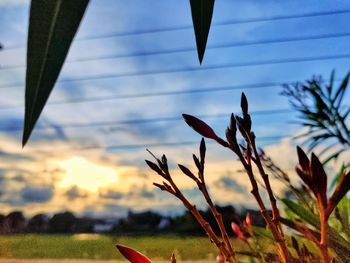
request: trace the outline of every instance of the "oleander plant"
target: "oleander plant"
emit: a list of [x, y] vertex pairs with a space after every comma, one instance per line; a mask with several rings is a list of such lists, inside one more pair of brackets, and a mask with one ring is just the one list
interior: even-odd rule
[[[248, 257], [251, 262], [318, 262], [326, 263], [333, 262], [350, 262], [350, 200], [346, 195], [350, 188], [350, 172], [346, 170], [348, 165], [342, 165], [332, 184], [324, 168], [324, 164], [337, 157], [342, 151], [335, 155], [329, 155], [323, 163], [315, 153], [304, 152], [302, 147], [297, 146], [295, 152], [298, 158], [298, 163], [295, 169], [302, 185], [296, 186], [291, 183], [290, 176], [275, 164], [269, 156], [256, 145], [256, 136], [253, 129], [246, 96], [242, 92], [241, 101], [242, 116], [231, 115], [225, 138], [219, 137], [211, 127], [203, 121], [191, 115], [183, 114], [184, 121], [195, 131], [203, 137], [200, 142], [199, 153], [192, 156], [197, 171], [192, 171], [181, 163], [177, 166], [185, 176], [189, 177], [198, 188], [216, 221], [219, 231], [215, 232], [214, 227], [207, 222], [201, 213], [196, 207], [183, 193], [174, 180], [168, 166], [167, 156], [163, 155], [159, 158], [149, 151], [154, 160], [146, 160], [147, 165], [163, 179], [153, 185], [177, 198], [192, 215], [203, 229], [211, 242], [217, 247], [217, 262], [247, 262], [241, 260]], [[214, 199], [209, 193], [205, 178], [206, 139], [212, 140], [222, 147], [232, 152], [234, 157], [239, 160], [251, 186], [251, 193], [255, 200], [266, 225], [266, 229], [253, 226], [252, 218], [248, 213], [245, 221], [239, 224], [233, 222], [230, 229], [226, 229], [221, 215], [215, 206]], [[332, 74], [331, 83], [324, 86], [329, 95], [322, 97], [316, 95], [323, 92], [321, 83], [314, 79], [301, 86], [286, 87], [285, 95], [293, 95], [293, 88], [305, 95], [313, 95], [315, 107], [299, 104], [302, 114], [316, 123], [311, 129], [325, 132], [322, 121], [329, 121], [335, 128], [339, 128], [343, 133], [337, 133], [333, 137], [338, 138], [341, 146], [348, 147], [347, 140], [342, 140], [347, 134], [346, 119], [348, 111], [340, 116], [339, 111], [349, 77], [349, 73], [338, 88], [333, 90], [334, 74]], [[131, 262], [153, 262], [145, 256], [131, 248], [118, 245], [119, 251]], [[292, 194], [287, 198], [281, 198], [279, 203], [271, 185], [271, 180], [277, 180], [284, 182]], [[245, 244], [245, 251], [235, 248], [232, 241], [231, 233], [235, 234], [236, 238]], [[317, 112], [327, 111], [326, 106], [333, 110], [327, 112], [329, 116], [317, 121]], [[270, 242], [270, 247], [263, 246], [261, 241], [262, 237]], [[176, 256], [172, 255], [169, 262], [176, 262]], [[298, 98], [302, 101], [300, 96], [292, 96], [291, 100]], [[335, 123], [337, 119], [343, 120], [341, 124]], [[325, 135], [316, 141], [329, 138]], [[316, 126], [317, 122], [321, 124], [318, 130]], [[316, 140], [310, 137], [311, 143]], [[329, 105], [326, 99], [333, 103]], [[332, 121], [332, 114], [336, 115]], [[321, 98], [324, 104], [320, 103]], [[315, 147], [313, 143], [311, 148]]]

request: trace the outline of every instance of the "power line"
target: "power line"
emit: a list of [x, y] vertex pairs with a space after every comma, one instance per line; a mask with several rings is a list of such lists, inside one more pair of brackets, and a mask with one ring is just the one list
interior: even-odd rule
[[[199, 144], [199, 140], [197, 141], [191, 141], [171, 142], [154, 143], [144, 144], [135, 144], [115, 145], [105, 147], [101, 146], [92, 146], [87, 148], [83, 148], [84, 150], [93, 149], [97, 149], [104, 148], [112, 150], [123, 150], [128, 149], [147, 148], [151, 148], [167, 146], [175, 146], [192, 145]], [[290, 138], [292, 136], [290, 135], [277, 135], [275, 136], [271, 136], [257, 137], [257, 141], [274, 141], [286, 138]], [[214, 143], [214, 142], [210, 140], [206, 143]]]
[[[75, 82], [97, 80], [115, 78], [131, 77], [152, 75], [165, 74], [179, 73], [184, 72], [195, 72], [207, 70], [211, 70], [227, 68], [234, 68], [243, 67], [258, 66], [280, 64], [285, 64], [303, 62], [318, 61], [327, 60], [342, 59], [346, 59], [350, 58], [350, 54], [334, 54], [336, 55], [313, 56], [296, 58], [278, 59], [273, 59], [258, 61], [249, 62], [229, 63], [198, 67], [200, 66], [191, 67], [176, 69], [158, 70], [154, 70], [135, 72], [131, 72], [115, 74], [109, 74], [86, 77], [66, 79], [63, 79], [56, 81], [60, 83]], [[7, 88], [17, 86], [21, 86], [24, 84], [14, 83], [12, 84], [5, 84], [4, 86], [0, 86], [0, 88]]]
[[[158, 142], [154, 143], [152, 142], [148, 143], [136, 144], [109, 145], [96, 145], [77, 147], [66, 147], [56, 148], [55, 151], [49, 150], [48, 155], [55, 155], [55, 152], [59, 151], [60, 154], [63, 150], [79, 151], [104, 149], [107, 151], [130, 150], [134, 150], [142, 148], [144, 149], [151, 148], [149, 149], [160, 147], [176, 147], [190, 145], [194, 145], [199, 144], [199, 140], [195, 141], [186, 141]], [[257, 141], [273, 142], [278, 140], [290, 138], [293, 136], [286, 134], [288, 135], [283, 135], [267, 136], [257, 137]], [[207, 140], [206, 144], [211, 144], [216, 143], [211, 140]], [[42, 149], [40, 152], [44, 152]]]
[[[47, 130], [61, 128], [61, 129], [74, 128], [93, 128], [106, 126], [110, 127], [120, 125], [133, 125], [149, 123], [162, 122], [166, 122], [179, 121], [184, 119], [180, 116], [168, 116], [164, 117], [156, 117], [148, 118], [132, 119], [116, 121], [109, 121], [89, 123], [80, 123], [58, 124], [48, 125], [44, 126], [39, 124], [34, 130]], [[288, 109], [274, 109], [272, 110], [268, 110], [252, 111], [251, 115], [262, 115], [283, 114], [293, 112], [292, 110]], [[222, 118], [227, 117], [228, 119], [230, 115], [226, 113], [221, 113], [217, 114], [198, 115], [197, 117], [202, 119], [215, 118]], [[0, 127], [0, 131], [11, 132], [20, 131], [24, 128], [18, 126], [14, 127]]]
[[[287, 81], [271, 82], [267, 82], [247, 84], [236, 85], [222, 86], [203, 88], [193, 89], [175, 90], [165, 91], [158, 91], [146, 93], [127, 94], [111, 95], [106, 96], [90, 97], [84, 98], [84, 97], [53, 101], [46, 104], [46, 107], [50, 106], [59, 105], [71, 104], [101, 102], [129, 99], [146, 98], [152, 97], [173, 96], [189, 94], [222, 92], [238, 90], [259, 89], [265, 88], [263, 89], [271, 88], [280, 87], [285, 84], [290, 85], [301, 81], [299, 80], [293, 80], [295, 81], [285, 80]], [[20, 109], [24, 107], [23, 103], [15, 105], [0, 105], [0, 110], [7, 110]], [[339, 78], [333, 81], [343, 81]]]
[[[129, 94], [125, 94], [104, 96], [85, 98], [75, 98], [63, 100], [59, 100], [50, 102], [45, 106], [56, 105], [71, 104], [91, 102], [109, 101], [118, 100], [137, 98], [157, 97], [166, 96], [172, 96], [188, 94], [219, 92], [236, 90], [253, 89], [266, 88], [279, 87], [285, 84], [290, 84], [298, 82], [297, 80], [295, 81], [274, 82], [252, 83], [253, 84], [234, 85], [213, 87], [194, 89], [175, 90], [165, 91], [160, 91], [145, 93]], [[24, 107], [22, 103], [17, 105], [10, 105], [0, 106], [0, 110], [8, 110], [20, 108]]]
[[[349, 37], [350, 33], [346, 32], [344, 33], [334, 33], [314, 35], [299, 37], [298, 36], [292, 37], [272, 38], [268, 39], [256, 40], [244, 41], [228, 43], [221, 44], [208, 46], [206, 50], [217, 49], [247, 46], [263, 44], [286, 43], [291, 42], [326, 39], [335, 38]], [[182, 48], [163, 50], [143, 52], [138, 52], [126, 54], [104, 55], [86, 57], [68, 60], [66, 64], [73, 63], [104, 60], [109, 60], [122, 58], [126, 58], [146, 56], [160, 55], [181, 53], [188, 52], [195, 52], [197, 48], [193, 47], [185, 47], [187, 48]], [[24, 68], [25, 65], [6, 65], [0, 67], [0, 70], [10, 70]]]
[[[295, 19], [315, 17], [324, 16], [344, 14], [350, 13], [350, 9], [346, 9], [342, 10], [324, 11], [316, 12], [312, 12], [299, 14], [285, 15], [279, 15], [267, 17], [249, 18], [233, 20], [229, 20], [215, 23], [211, 26], [225, 26], [230, 25], [251, 23], [264, 22], [283, 20]], [[90, 36], [77, 38], [76, 41], [84, 41], [101, 39], [130, 36], [135, 35], [150, 34], [166, 32], [184, 30], [192, 29], [194, 27], [191, 25], [184, 25], [182, 26], [177, 26], [161, 28], [156, 29], [140, 30], [128, 31], [112, 33], [101, 35]], [[10, 46], [5, 48], [4, 50], [9, 50], [25, 48], [25, 46]]]
[[[263, 22], [267, 22], [279, 20], [284, 20], [305, 18], [312, 17], [324, 16], [335, 15], [350, 13], [350, 9], [343, 9], [345, 10], [340, 10], [326, 11], [305, 13], [301, 14], [285, 15], [279, 15], [267, 17], [253, 18], [249, 18], [233, 20], [229, 20], [220, 22], [213, 23], [212, 25], [213, 27], [220, 26], [225, 26], [230, 25], [252, 23]], [[92, 36], [82, 37], [77, 39], [78, 41], [82, 41], [100, 39], [109, 38], [129, 36], [133, 35], [148, 34], [159, 33], [173, 31], [185, 30], [189, 30], [193, 29], [193, 25], [185, 25], [181, 26], [171, 27], [157, 29], [145, 30], [130, 31], [115, 33], [108, 34], [97, 36]]]

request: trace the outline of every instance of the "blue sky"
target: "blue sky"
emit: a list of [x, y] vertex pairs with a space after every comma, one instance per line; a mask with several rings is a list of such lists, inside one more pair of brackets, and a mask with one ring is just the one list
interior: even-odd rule
[[[145, 148], [153, 144], [168, 142], [199, 141], [199, 137], [180, 120], [142, 122], [146, 119], [178, 118], [184, 113], [213, 116], [205, 119], [222, 135], [230, 112], [239, 112], [240, 92], [245, 91], [252, 111], [274, 111], [274, 114], [253, 114], [254, 127], [261, 146], [267, 147], [273, 155], [289, 169], [294, 166], [293, 143], [287, 138], [300, 131], [300, 126], [290, 124], [296, 117], [295, 112], [285, 112], [290, 108], [286, 99], [280, 95], [281, 89], [279, 85], [256, 88], [246, 88], [258, 84], [303, 80], [319, 74], [327, 78], [333, 68], [340, 78], [349, 70], [349, 57], [350, 34], [348, 23], [350, 17], [350, 3], [343, 1], [261, 1], [217, 0], [206, 54], [201, 67], [198, 62], [188, 0], [131, 0], [127, 1], [97, 0], [91, 1], [57, 84], [38, 124], [47, 128], [35, 130], [28, 146], [22, 151], [20, 143], [23, 116], [25, 67], [25, 49], [28, 21], [29, 1], [17, 1], [0, 0], [0, 41], [4, 47], [0, 54], [0, 83], [2, 95], [0, 99], [0, 172], [3, 184], [0, 198], [6, 212], [16, 208], [29, 212], [50, 212], [67, 209], [82, 213], [102, 213], [118, 215], [129, 208], [138, 209], [155, 208], [172, 212], [180, 209], [177, 201], [153, 189], [151, 182], [158, 179], [145, 168], [143, 159], [148, 158]], [[212, 190], [218, 197], [218, 202], [227, 203], [234, 199], [236, 205], [254, 205], [246, 201], [250, 187], [238, 176], [230, 154], [211, 144], [208, 162], [212, 162]], [[190, 154], [198, 150], [196, 144], [176, 147], [155, 147], [154, 151], [159, 154], [165, 152], [176, 162], [190, 163]], [[92, 168], [100, 177], [91, 175], [91, 184], [100, 181], [93, 190], [78, 185], [85, 177], [67, 180], [76, 165]], [[242, 20], [335, 11], [349, 11], [337, 14], [259, 22], [233, 23]], [[262, 42], [280, 39], [320, 37], [324, 38], [311, 40], [245, 45], [221, 48], [235, 43]], [[150, 96], [155, 93], [211, 88], [212, 92], [198, 92], [168, 95]], [[181, 181], [190, 196], [202, 203], [189, 182]], [[307, 58], [334, 57], [340, 55], [346, 58], [300, 61]], [[231, 196], [227, 197], [223, 185], [232, 186]], [[120, 150], [119, 145], [142, 145], [134, 148], [125, 147]], [[90, 101], [64, 103], [81, 99]], [[133, 98], [116, 98], [124, 96], [137, 96]], [[224, 91], [227, 86], [237, 88]], [[72, 126], [87, 125], [87, 127], [66, 127]], [[299, 60], [292, 63], [282, 61]]]

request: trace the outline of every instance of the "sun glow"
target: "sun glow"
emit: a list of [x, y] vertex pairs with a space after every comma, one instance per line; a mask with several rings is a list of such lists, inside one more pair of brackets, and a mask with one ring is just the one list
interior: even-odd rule
[[60, 166], [64, 171], [61, 182], [59, 184], [60, 187], [67, 188], [72, 186], [76, 186], [82, 189], [90, 191], [97, 192], [100, 187], [104, 187], [108, 185], [113, 184], [117, 182], [117, 174], [115, 170], [109, 167], [94, 163], [81, 157], [75, 156], [71, 158], [62, 162]]

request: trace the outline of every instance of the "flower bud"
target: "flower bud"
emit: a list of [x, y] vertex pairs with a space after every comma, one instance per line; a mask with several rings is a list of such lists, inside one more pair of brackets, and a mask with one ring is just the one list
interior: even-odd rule
[[236, 234], [237, 238], [244, 240], [246, 240], [246, 236], [245, 238], [244, 234], [239, 225], [233, 222], [231, 223], [231, 227], [234, 233]]
[[218, 137], [210, 126], [201, 120], [191, 115], [183, 114], [182, 116], [188, 125], [197, 132], [204, 137], [216, 140], [218, 139]]
[[252, 218], [250, 213], [248, 213], [247, 212], [245, 221], [247, 225], [248, 226], [252, 226]]
[[216, 263], [224, 263], [225, 261], [224, 257], [222, 255], [218, 255], [216, 258]]

